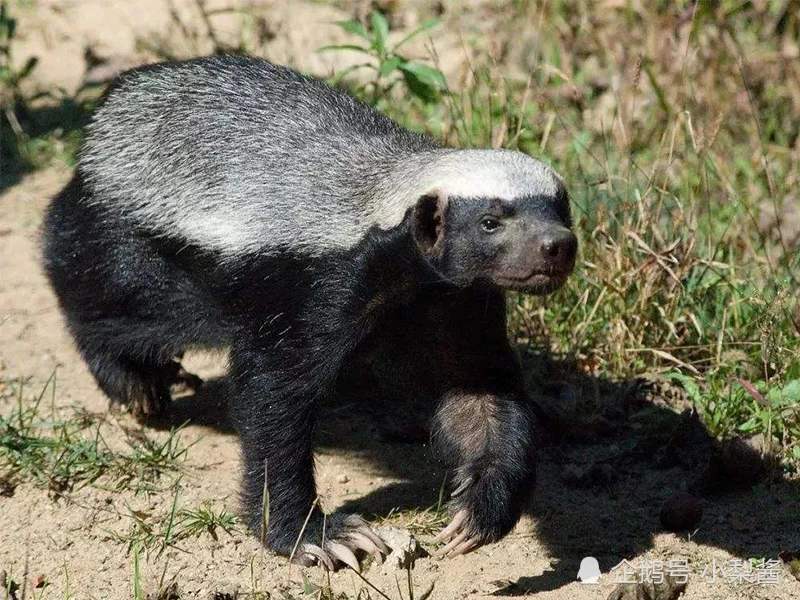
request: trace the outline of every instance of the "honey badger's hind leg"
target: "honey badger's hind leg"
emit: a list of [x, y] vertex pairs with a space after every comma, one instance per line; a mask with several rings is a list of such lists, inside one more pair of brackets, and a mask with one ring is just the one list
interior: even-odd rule
[[183, 271], [170, 263], [152, 240], [121, 225], [94, 203], [77, 175], [53, 201], [47, 211], [43, 228], [43, 250], [44, 266], [77, 346], [99, 386], [112, 401], [126, 405], [139, 417], [154, 416], [163, 411], [170, 402], [170, 386], [175, 384], [200, 385], [199, 379], [184, 372], [175, 358], [188, 346], [202, 341], [195, 332], [204, 332], [204, 336], [213, 336], [212, 320], [197, 288]]
[[173, 351], [169, 344], [156, 345], [155, 337], [143, 345], [133, 338], [148, 330], [147, 325], [140, 321], [117, 317], [101, 323], [93, 322], [83, 322], [71, 319], [70, 327], [79, 349], [98, 385], [112, 402], [126, 406], [137, 419], [144, 420], [162, 415], [171, 403], [171, 386], [184, 386], [196, 390], [203, 384], [200, 378], [185, 371], [179, 361], [172, 357]]

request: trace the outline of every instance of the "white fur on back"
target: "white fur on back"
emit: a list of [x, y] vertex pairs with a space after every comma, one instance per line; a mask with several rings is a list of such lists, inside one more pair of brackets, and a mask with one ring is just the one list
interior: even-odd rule
[[232, 259], [245, 254], [287, 250], [316, 255], [355, 246], [373, 225], [386, 229], [396, 226], [419, 197], [437, 190], [457, 196], [510, 198], [557, 193], [557, 176], [549, 167], [519, 152], [496, 150], [453, 150], [437, 148], [432, 140], [400, 128], [386, 117], [325, 84], [263, 61], [241, 57], [215, 57], [162, 66], [126, 75], [97, 112], [88, 130], [79, 165], [91, 202], [105, 207], [114, 218], [126, 218], [153, 234], [177, 238]]

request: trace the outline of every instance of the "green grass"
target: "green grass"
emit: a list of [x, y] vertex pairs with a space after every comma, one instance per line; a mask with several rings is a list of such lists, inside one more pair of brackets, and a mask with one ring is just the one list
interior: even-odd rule
[[223, 506], [217, 510], [208, 500], [195, 507], [178, 507], [180, 484], [178, 481], [174, 486], [172, 502], [167, 513], [151, 512], [128, 508], [127, 512], [119, 514], [130, 522], [130, 526], [124, 531], [109, 531], [111, 538], [127, 547], [128, 552], [134, 555], [143, 551], [155, 551], [159, 557], [169, 547], [177, 547], [180, 542], [190, 539], [207, 536], [218, 542], [220, 531], [232, 537], [240, 532], [237, 517]]
[[104, 415], [90, 413], [80, 408], [67, 409], [55, 407], [56, 382], [54, 375], [34, 398], [27, 398], [24, 381], [6, 382], [3, 388], [6, 401], [10, 401], [10, 410], [0, 413], [0, 474], [8, 486], [18, 479], [25, 479], [57, 496], [72, 493], [88, 485], [111, 490], [132, 489], [138, 492], [161, 489], [160, 480], [166, 476], [176, 476], [180, 474], [187, 449], [180, 441], [179, 430], [173, 429], [162, 439], [156, 439], [141, 431], [122, 431], [125, 442], [125, 449], [113, 449], [105, 442], [102, 431], [111, 424]]

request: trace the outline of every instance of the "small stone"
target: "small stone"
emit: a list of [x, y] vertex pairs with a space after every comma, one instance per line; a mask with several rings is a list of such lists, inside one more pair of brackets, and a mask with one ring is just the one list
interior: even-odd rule
[[346, 474], [342, 474], [337, 477], [337, 482], [343, 484], [347, 483], [351, 480], [349, 478]]
[[702, 517], [703, 511], [702, 505], [699, 499], [687, 493], [678, 493], [669, 498], [664, 504], [660, 513], [660, 522], [667, 531], [677, 532], [691, 530], [695, 529], [699, 523]]
[[427, 552], [423, 549], [414, 536], [404, 529], [389, 526], [375, 527], [375, 531], [389, 548], [391, 551], [384, 561], [382, 570], [386, 571], [391, 570], [403, 570], [414, 567], [416, 559], [427, 555]]

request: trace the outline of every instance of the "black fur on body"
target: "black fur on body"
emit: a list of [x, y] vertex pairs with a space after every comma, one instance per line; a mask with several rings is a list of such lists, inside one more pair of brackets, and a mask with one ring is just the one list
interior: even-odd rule
[[[439, 152], [433, 141], [408, 131], [343, 93], [281, 67], [248, 58], [220, 57], [149, 67], [125, 74], [110, 90], [91, 126], [75, 177], [50, 206], [44, 227], [45, 267], [76, 343], [100, 387], [112, 399], [151, 415], [167, 407], [170, 385], [186, 377], [176, 359], [189, 347], [230, 347], [230, 372], [235, 391], [230, 408], [240, 437], [244, 464], [243, 509], [250, 527], [260, 534], [265, 470], [270, 500], [268, 546], [288, 556], [315, 499], [313, 438], [318, 402], [337, 393], [343, 372], [367, 368], [386, 395], [405, 393], [395, 377], [398, 371], [417, 375], [419, 402], [431, 407], [434, 446], [453, 471], [455, 525], [445, 537], [461, 538], [450, 548], [457, 553], [500, 538], [515, 525], [534, 481], [532, 418], [523, 393], [521, 372], [506, 338], [503, 287], [545, 293], [559, 286], [571, 269], [575, 252], [565, 191], [556, 178], [552, 195], [532, 194], [513, 203], [492, 197], [462, 198], [437, 188], [406, 204], [396, 201], [380, 214], [368, 206], [369, 198], [388, 194], [406, 178], [423, 180], [429, 153]], [[351, 549], [382, 549], [360, 521], [329, 515], [325, 537], [335, 543], [322, 549], [322, 512], [313, 511], [299, 554], [331, 566], [332, 558], [348, 562], [337, 542]]]

